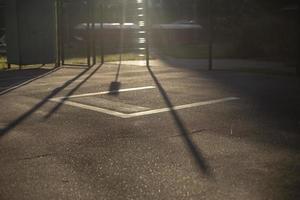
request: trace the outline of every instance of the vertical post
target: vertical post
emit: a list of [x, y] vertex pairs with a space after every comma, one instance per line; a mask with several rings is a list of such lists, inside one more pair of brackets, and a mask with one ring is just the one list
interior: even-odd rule
[[60, 5], [60, 1], [62, 0], [56, 0], [56, 24], [57, 22], [56, 26], [57, 32], [56, 30], [57, 38], [57, 56], [56, 67], [60, 67], [61, 63], [61, 45], [60, 47], [61, 43], [61, 27], [60, 22], [61, 18]]
[[92, 0], [91, 8], [90, 11], [92, 14], [92, 49], [93, 65], [95, 65], [97, 61], [96, 56], [96, 37], [95, 22], [95, 0]]
[[62, 65], [65, 65], [65, 45], [64, 41], [65, 31], [63, 24], [64, 20], [64, 11], [63, 4], [62, 0], [60, 0], [60, 28], [61, 36], [60, 40], [61, 44], [60, 43], [61, 53], [61, 59]]
[[122, 15], [120, 19], [120, 43], [119, 50], [120, 52], [119, 65], [121, 65], [122, 61], [123, 58], [122, 58], [124, 51], [124, 30], [125, 26], [124, 26], [126, 19], [126, 12], [127, 0], [123, 0], [121, 5], [122, 9], [122, 14], [120, 15]]
[[209, 22], [209, 62], [208, 60], [209, 64], [209, 70], [211, 71], [213, 68], [213, 40], [214, 28], [213, 17], [212, 4], [212, 0], [208, 0], [208, 8], [209, 6], [208, 10], [209, 14], [208, 12]]
[[145, 40], [146, 44], [146, 66], [149, 67], [150, 65], [149, 61], [150, 57], [149, 52], [149, 35], [150, 27], [149, 29], [150, 24], [149, 19], [149, 7], [148, 0], [145, 0], [145, 28], [146, 26], [145, 30], [146, 42]]
[[91, 23], [90, 5], [91, 0], [87, 1], [86, 16], [87, 16], [87, 27], [86, 34], [87, 38], [86, 38], [87, 54], [87, 64], [89, 68], [91, 65], [91, 37], [90, 27]]
[[104, 18], [103, 11], [104, 13], [103, 5], [103, 1], [101, 1], [100, 10], [101, 23], [100, 26], [101, 26], [100, 29], [100, 49], [101, 53], [100, 51], [101, 55], [101, 64], [103, 64], [105, 60], [104, 59], [104, 44], [103, 40], [104, 36], [104, 30], [103, 23], [104, 19], [103, 16]]
[[20, 35], [20, 9], [18, 1], [16, 1], [16, 7], [17, 23], [17, 37], [18, 43], [17, 41], [18, 47], [18, 61], [19, 69], [22, 69], [22, 50]]

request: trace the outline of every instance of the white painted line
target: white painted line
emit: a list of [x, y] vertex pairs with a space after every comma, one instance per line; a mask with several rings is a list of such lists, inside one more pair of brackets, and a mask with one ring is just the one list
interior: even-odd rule
[[[127, 115], [129, 114], [126, 114], [119, 112], [97, 107], [83, 104], [70, 101], [66, 101], [62, 103], [64, 103], [64, 104], [77, 107], [80, 108], [93, 111], [99, 112], [110, 115], [122, 118], [127, 118]], [[51, 100], [53, 101], [60, 102], [60, 100], [54, 99]]]
[[149, 115], [160, 113], [167, 112], [174, 110], [179, 110], [196, 107], [207, 105], [215, 104], [230, 101], [237, 100], [240, 98], [234, 97], [227, 97], [229, 98], [225, 98], [219, 99], [206, 101], [189, 104], [182, 105], [178, 106], [175, 106], [171, 108], [165, 108], [152, 110], [140, 112], [130, 114], [129, 113], [127, 117], [129, 118], [131, 117], [135, 117]]
[[94, 96], [93, 96], [86, 98], [73, 99], [70, 101], [76, 102], [82, 104], [89, 105], [93, 106], [110, 110], [118, 111], [119, 112], [128, 114], [131, 113], [146, 111], [151, 109], [147, 107], [145, 107], [124, 103], [120, 101], [115, 101], [109, 100], [102, 98], [98, 98]]
[[156, 87], [154, 86], [146, 86], [144, 87], [130, 88], [117, 90], [111, 91], [106, 91], [94, 93], [88, 93], [84, 94], [76, 95], [61, 97], [53, 98], [49, 100], [63, 100], [73, 98], [85, 97], [92, 96], [100, 95], [111, 94], [124, 92], [137, 91], [142, 90], [153, 89]]
[[[122, 118], [129, 118], [138, 117], [156, 114], [160, 113], [169, 112], [173, 110], [178, 110], [185, 109], [202, 106], [215, 104], [230, 101], [238, 100], [241, 98], [235, 97], [227, 97], [227, 98], [205, 101], [189, 104], [182, 105], [178, 106], [175, 106], [171, 108], [167, 108], [157, 109], [146, 111], [139, 112], [128, 114], [123, 113], [107, 109], [83, 104], [70, 101], [66, 100], [68, 101], [63, 102], [64, 104], [88, 110], [99, 112], [110, 115]], [[61, 100], [59, 99], [52, 99], [52, 101], [61, 102]]]

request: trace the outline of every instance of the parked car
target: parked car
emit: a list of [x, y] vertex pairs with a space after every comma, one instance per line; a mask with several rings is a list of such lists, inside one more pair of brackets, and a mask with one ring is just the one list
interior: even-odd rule
[[195, 29], [202, 29], [202, 26], [194, 21], [195, 20], [179, 20], [174, 22], [166, 24], [159, 24], [153, 25], [153, 28], [156, 29], [190, 29], [188, 30]]
[[[126, 22], [128, 23], [124, 23], [123, 27], [118, 23], [103, 23], [103, 32], [101, 32], [101, 24], [99, 23], [95, 23], [95, 32], [96, 40], [97, 40], [103, 36], [103, 43], [104, 47], [107, 52], [112, 52], [119, 48], [120, 47], [120, 43], [121, 37], [120, 38], [121, 30], [123, 30], [124, 38], [126, 38], [126, 40], [124, 40], [124, 48], [129, 49], [131, 49], [135, 47], [137, 43], [137, 35], [139, 30], [141, 29], [140, 26], [134, 23], [130, 23]], [[85, 45], [87, 40], [86, 39], [88, 35], [87, 28], [88, 30], [87, 23], [82, 23], [75, 26], [72, 31], [68, 37], [70, 38], [78, 45], [82, 44]]]
[[[120, 23], [103, 23], [103, 28], [106, 29], [121, 29], [121, 27]], [[139, 26], [133, 23], [124, 23], [123, 28], [123, 29], [128, 30], [128, 29], [131, 30], [133, 29], [138, 30], [139, 28]], [[82, 24], [78, 24], [75, 28], [77, 30], [86, 30], [87, 28], [87, 23], [80, 23]], [[101, 23], [95, 23], [95, 28], [96, 30], [100, 30], [101, 28]]]
[[203, 27], [199, 24], [192, 20], [180, 20], [171, 23], [163, 24], [157, 24], [153, 25], [152, 30], [152, 39], [155, 46], [158, 47], [169, 46], [170, 44], [174, 45], [189, 44], [194, 44], [200, 41], [201, 38], [203, 38], [202, 33], [203, 35]]

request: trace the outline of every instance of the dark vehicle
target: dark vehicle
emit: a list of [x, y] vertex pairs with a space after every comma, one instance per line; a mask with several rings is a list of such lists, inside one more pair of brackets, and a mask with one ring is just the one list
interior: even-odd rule
[[[128, 49], [132, 49], [138, 43], [137, 39], [138, 41], [137, 35], [141, 29], [137, 24], [127, 22], [122, 25], [119, 23], [103, 23], [103, 32], [101, 32], [102, 28], [100, 23], [95, 23], [95, 34], [96, 40], [101, 38], [102, 35], [105, 48], [109, 51], [111, 50], [118, 49], [120, 45], [121, 35], [122, 33], [122, 37], [127, 39], [123, 41], [124, 43], [124, 47]], [[87, 23], [81, 23], [74, 27], [72, 35], [73, 35], [72, 40], [75, 40], [76, 43], [80, 43], [85, 44], [86, 42], [87, 35], [88, 31], [88, 27]]]
[[180, 20], [172, 23], [164, 24], [156, 24], [152, 26], [152, 31], [153, 41], [156, 46], [160, 46], [163, 45], [167, 46], [171, 44], [173, 45], [184, 44], [190, 44], [197, 43], [200, 39], [202, 32], [203, 27], [199, 24], [192, 20]]

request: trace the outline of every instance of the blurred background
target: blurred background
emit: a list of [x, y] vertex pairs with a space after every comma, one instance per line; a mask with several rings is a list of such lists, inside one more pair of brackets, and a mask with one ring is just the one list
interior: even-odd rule
[[[299, 2], [295, 0], [233, 0], [229, 1], [223, 0], [148, 0], [148, 13], [145, 4], [145, 0], [61, 0], [62, 8], [62, 24], [63, 52], [66, 63], [87, 64], [86, 56], [93, 53], [100, 59], [103, 52], [105, 61], [136, 60], [145, 60], [146, 41], [150, 45], [151, 59], [172, 59], [179, 62], [185, 59], [187, 65], [192, 63], [204, 66], [209, 56], [209, 43], [213, 43], [212, 52], [215, 67], [222, 67], [222, 65], [229, 65], [242, 67], [246, 65], [252, 68], [260, 67], [257, 62], [263, 62], [267, 66], [286, 68], [289, 72], [299, 70]], [[5, 21], [5, 12], [6, 4], [4, 0], [0, 0], [0, 65], [1, 69], [5, 68], [6, 62]], [[145, 25], [146, 19], [149, 22], [147, 31]], [[148, 30], [149, 40], [145, 39]], [[87, 23], [89, 20], [95, 24]], [[97, 50], [92, 52], [93, 47]]]

